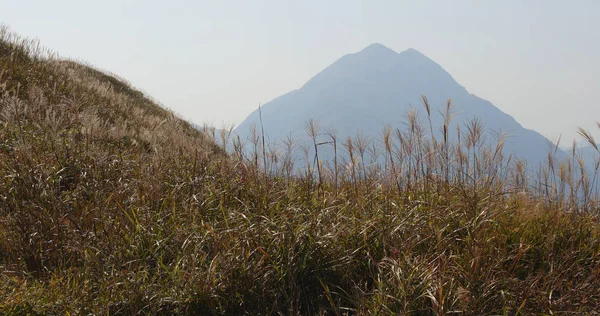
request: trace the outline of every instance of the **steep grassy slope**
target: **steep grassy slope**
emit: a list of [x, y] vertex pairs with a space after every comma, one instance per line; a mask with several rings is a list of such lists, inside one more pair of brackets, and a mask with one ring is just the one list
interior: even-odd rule
[[[518, 164], [513, 167], [491, 151], [477, 147], [478, 132], [474, 125], [468, 152], [441, 142], [433, 142], [416, 132], [402, 136], [404, 147], [383, 149], [388, 165], [375, 168], [358, 159], [332, 170], [315, 164], [303, 177], [293, 176], [291, 161], [281, 161], [257, 140], [254, 153], [248, 158], [238, 142], [229, 157], [220, 150], [229, 145], [216, 146], [214, 135], [198, 132], [118, 79], [77, 63], [44, 58], [27, 43], [18, 44], [4, 31], [0, 44], [0, 314], [251, 314], [368, 314], [372, 315], [443, 314], [459, 310], [471, 314], [520, 314], [569, 312], [596, 312], [600, 307], [600, 227], [594, 212], [574, 212], [577, 203], [563, 197], [563, 191], [578, 184], [567, 171], [561, 172], [564, 182], [541, 182], [550, 194], [527, 188]], [[350, 157], [364, 155], [360, 142], [345, 142]]]
[[[77, 63], [43, 58], [42, 53], [33, 51], [34, 45], [15, 38], [4, 29], [0, 41], [0, 180], [0, 259], [3, 269], [0, 305], [18, 306], [23, 293], [34, 294], [22, 281], [25, 276], [44, 281], [65, 275], [85, 282], [105, 276], [104, 271], [136, 270], [139, 261], [153, 261], [153, 266], [173, 255], [152, 251], [155, 241], [174, 233], [174, 225], [185, 222], [188, 212], [171, 221], [166, 220], [191, 201], [190, 187], [181, 187], [202, 174], [209, 175], [208, 167], [226, 158], [222, 151], [202, 134], [121, 81], [94, 69]], [[149, 227], [148, 240], [137, 240], [140, 227]], [[73, 306], [83, 306], [81, 302], [69, 302], [67, 294], [62, 301]], [[59, 286], [55, 293], [66, 295]], [[55, 291], [38, 293], [46, 297]], [[81, 298], [94, 299], [81, 292]], [[55, 300], [50, 295], [47, 302]]]

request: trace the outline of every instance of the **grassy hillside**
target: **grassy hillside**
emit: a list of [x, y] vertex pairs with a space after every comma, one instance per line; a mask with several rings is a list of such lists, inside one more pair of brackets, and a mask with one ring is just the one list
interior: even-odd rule
[[[336, 150], [345, 151], [352, 160], [329, 166], [318, 163], [318, 157], [299, 176], [289, 151], [263, 144], [260, 132], [248, 144], [196, 130], [120, 80], [85, 65], [48, 58], [30, 42], [23, 42], [5, 30], [0, 32], [0, 314], [16, 315], [39, 314], [264, 314], [350, 314], [373, 315], [466, 313], [471, 314], [552, 314], [564, 312], [594, 313], [600, 309], [600, 234], [594, 194], [595, 180], [577, 176], [575, 162], [553, 162], [530, 181], [525, 179], [523, 164], [501, 155], [502, 138], [496, 148], [482, 148], [480, 138], [486, 136], [477, 120], [466, 127], [463, 144], [446, 144], [443, 136], [435, 138], [409, 114], [409, 130], [384, 133], [380, 148], [360, 139], [338, 140], [332, 137]], [[369, 165], [367, 156], [379, 151], [386, 165]], [[315, 121], [306, 128], [311, 135], [321, 133]], [[235, 148], [228, 156], [222, 148]]]

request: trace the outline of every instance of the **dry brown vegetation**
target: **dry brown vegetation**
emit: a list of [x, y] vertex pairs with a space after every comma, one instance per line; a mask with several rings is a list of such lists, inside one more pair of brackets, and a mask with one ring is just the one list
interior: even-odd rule
[[[503, 155], [501, 136], [489, 147], [482, 123], [474, 119], [460, 131], [443, 130], [438, 137], [428, 124], [420, 124], [416, 113], [408, 113], [406, 130], [385, 129], [380, 143], [361, 137], [339, 141], [332, 130], [326, 132], [332, 141], [322, 145], [315, 142], [301, 174], [292, 160], [293, 140], [286, 140], [283, 147], [271, 147], [258, 130], [248, 144], [208, 128], [199, 132], [117, 78], [74, 62], [60, 61], [4, 29], [0, 30], [0, 314], [16, 315], [39, 314], [357, 314], [374, 315], [462, 313], [471, 314], [595, 313], [600, 307], [600, 229], [598, 219], [596, 174], [582, 173], [575, 151], [569, 161], [556, 161], [550, 150], [548, 165], [530, 176], [524, 163]], [[321, 146], [332, 146], [342, 156], [331, 163], [319, 161], [318, 152]], [[313, 137], [321, 133], [317, 121], [307, 123], [307, 130]], [[447, 142], [449, 132], [462, 135], [458, 144]], [[445, 118], [449, 127], [453, 107], [448, 103]], [[427, 117], [432, 116], [428, 102], [423, 98]], [[580, 131], [593, 144], [590, 132]]]

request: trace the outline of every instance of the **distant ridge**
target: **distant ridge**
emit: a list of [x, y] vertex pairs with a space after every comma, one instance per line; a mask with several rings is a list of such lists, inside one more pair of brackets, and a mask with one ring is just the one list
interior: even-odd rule
[[[378, 137], [384, 125], [389, 124], [394, 127], [401, 127], [406, 112], [412, 108], [418, 110], [421, 114], [425, 113], [421, 100], [421, 95], [427, 96], [432, 108], [432, 122], [435, 126], [434, 133], [440, 130], [443, 123], [440, 113], [449, 98], [456, 107], [453, 130], [456, 135], [456, 124], [463, 125], [466, 121], [475, 117], [481, 119], [486, 129], [511, 135], [505, 142], [505, 154], [514, 153], [516, 157], [527, 160], [531, 164], [537, 164], [545, 161], [551, 144], [546, 138], [534, 131], [523, 127], [514, 118], [500, 110], [491, 103], [470, 93], [439, 65], [416, 49], [410, 48], [399, 53], [379, 43], [374, 43], [358, 52], [343, 56], [310, 79], [300, 88], [275, 99], [261, 107], [265, 132], [270, 141], [277, 141], [290, 134], [301, 142], [307, 140], [304, 130], [304, 122], [310, 118], [319, 121], [322, 128], [331, 128], [336, 130], [340, 139], [355, 135], [360, 132], [369, 137]], [[254, 111], [235, 130], [242, 138], [247, 137], [251, 125], [259, 123], [258, 111]], [[562, 158], [565, 153], [557, 152], [558, 158]]]

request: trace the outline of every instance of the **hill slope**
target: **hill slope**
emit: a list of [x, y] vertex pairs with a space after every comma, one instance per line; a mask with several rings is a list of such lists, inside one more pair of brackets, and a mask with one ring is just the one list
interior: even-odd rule
[[[466, 132], [464, 124], [470, 119], [475, 117], [480, 119], [487, 130], [502, 131], [509, 136], [505, 142], [505, 154], [513, 153], [536, 167], [547, 159], [547, 152], [551, 146], [548, 140], [536, 132], [524, 128], [510, 116], [504, 113], [489, 102], [469, 93], [460, 85], [440, 66], [414, 49], [398, 53], [380, 44], [374, 44], [357, 53], [346, 55], [341, 58], [316, 75], [300, 88], [265, 104], [262, 108], [262, 115], [265, 134], [273, 141], [280, 141], [291, 133], [294, 138], [307, 141], [308, 137], [304, 131], [304, 123], [311, 118], [321, 122], [322, 131], [331, 128], [337, 131], [340, 140], [349, 136], [354, 137], [359, 130], [365, 136], [379, 138], [384, 125], [403, 128], [404, 116], [412, 107], [425, 114], [420, 95], [426, 96], [431, 106], [432, 119], [434, 133], [438, 136], [443, 125], [443, 117], [437, 113], [445, 111], [446, 102], [449, 98], [457, 106], [450, 135], [456, 140], [456, 123]], [[244, 138], [248, 137], [251, 124], [260, 125], [258, 110], [251, 114], [236, 128], [236, 132]], [[560, 150], [557, 154], [559, 159], [565, 158]], [[322, 137], [322, 141], [326, 141], [327, 137]]]
[[[227, 162], [227, 156], [212, 140], [119, 79], [80, 63], [47, 58], [33, 43], [20, 39], [4, 28], [0, 28], [0, 180], [0, 299], [0, 314], [4, 314], [6, 306], [27, 309], [36, 295], [44, 301], [86, 306], [85, 296], [78, 296], [92, 289], [81, 283], [91, 281], [106, 287], [111, 278], [102, 280], [104, 271], [120, 271], [122, 277], [141, 266], [167, 264], [169, 255], [155, 241], [169, 236], [171, 241], [179, 238], [172, 235], [187, 216], [167, 221], [178, 210], [193, 202], [189, 186], [201, 185], [204, 181], [192, 179], [213, 173], [210, 166]], [[60, 278], [66, 282], [75, 282], [73, 302], [59, 297], [71, 294], [62, 287], [35, 290], [21, 282], [29, 276], [42, 282]], [[116, 296], [113, 302], [103, 301], [107, 308], [122, 300]], [[63, 309], [44, 311], [63, 315]], [[108, 291], [103, 294], [109, 299], [115, 293]]]

